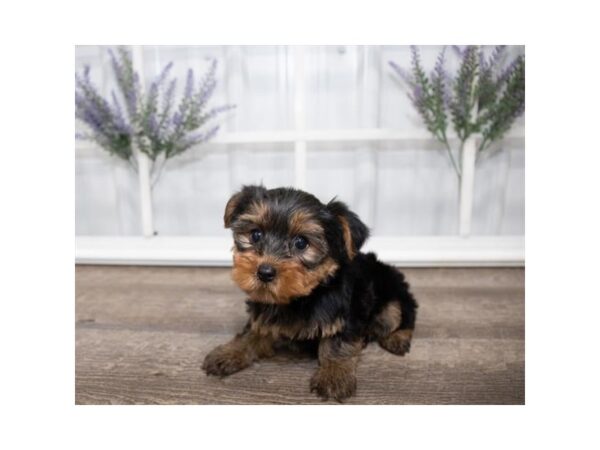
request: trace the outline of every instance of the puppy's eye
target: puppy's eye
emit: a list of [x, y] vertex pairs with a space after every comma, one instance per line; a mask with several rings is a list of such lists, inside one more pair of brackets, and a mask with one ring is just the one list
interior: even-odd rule
[[305, 237], [301, 236], [296, 236], [293, 241], [293, 244], [295, 248], [299, 250], [303, 250], [307, 248], [308, 246], [308, 241]]
[[262, 238], [263, 234], [261, 230], [257, 229], [255, 229], [251, 231], [251, 240], [255, 243], [259, 242]]

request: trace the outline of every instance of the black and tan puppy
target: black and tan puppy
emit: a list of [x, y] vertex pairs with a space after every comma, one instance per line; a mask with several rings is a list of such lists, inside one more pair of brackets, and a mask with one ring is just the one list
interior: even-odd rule
[[233, 230], [234, 245], [232, 278], [247, 295], [249, 319], [243, 331], [231, 341], [214, 349], [205, 358], [203, 368], [209, 375], [228, 375], [250, 366], [255, 360], [272, 356], [277, 345], [282, 342], [300, 342], [317, 350], [319, 367], [310, 381], [310, 388], [323, 398], [343, 399], [353, 395], [356, 389], [356, 367], [359, 354], [368, 342], [376, 341], [385, 349], [400, 356], [409, 351], [415, 323], [417, 305], [402, 274], [377, 260], [374, 254], [358, 252], [368, 236], [368, 229], [344, 203], [333, 201], [323, 205], [315, 196], [299, 190], [284, 188], [268, 190], [261, 186], [246, 186], [227, 202], [224, 218], [225, 226]]

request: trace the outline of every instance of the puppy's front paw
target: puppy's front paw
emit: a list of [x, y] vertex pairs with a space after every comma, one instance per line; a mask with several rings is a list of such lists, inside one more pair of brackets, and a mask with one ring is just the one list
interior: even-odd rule
[[312, 377], [310, 383], [311, 391], [315, 392], [325, 400], [332, 398], [340, 402], [345, 399], [355, 394], [357, 384], [355, 375], [349, 369], [342, 365], [331, 364], [319, 368]]
[[241, 370], [247, 367], [251, 364], [251, 359], [243, 352], [239, 350], [231, 349], [225, 344], [214, 349], [205, 357], [202, 368], [206, 373], [207, 375], [224, 376], [232, 374]]

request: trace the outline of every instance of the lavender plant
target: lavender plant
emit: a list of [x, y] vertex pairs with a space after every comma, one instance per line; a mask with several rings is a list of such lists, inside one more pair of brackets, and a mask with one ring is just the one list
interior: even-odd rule
[[452, 121], [455, 132], [460, 141], [459, 154], [467, 138], [478, 132], [482, 137], [477, 149], [478, 155], [489, 147], [491, 143], [502, 138], [517, 118], [523, 114], [525, 106], [525, 56], [519, 55], [502, 70], [502, 62], [505, 56], [506, 46], [496, 46], [488, 58], [478, 46], [453, 47], [460, 60], [460, 66], [455, 76], [450, 75], [445, 68], [446, 47], [440, 52], [433, 70], [428, 76], [424, 69], [417, 47], [412, 46], [412, 67], [409, 73], [391, 60], [389, 64], [398, 76], [406, 82], [410, 89], [408, 96], [429, 131], [445, 146], [457, 175], [461, 178], [461, 170], [455, 158], [447, 136], [449, 122]]
[[217, 65], [216, 59], [212, 61], [208, 70], [197, 85], [192, 68], [188, 70], [183, 95], [177, 107], [175, 107], [175, 93], [177, 78], [168, 79], [173, 63], [167, 64], [159, 75], [150, 85], [146, 93], [142, 92], [138, 74], [134, 71], [131, 56], [125, 48], [119, 47], [116, 53], [109, 50], [111, 64], [121, 99], [112, 91], [110, 102], [101, 96], [89, 77], [90, 67], [86, 66], [81, 74], [76, 74], [75, 107], [75, 116], [88, 126], [89, 132], [76, 137], [91, 140], [110, 153], [127, 161], [137, 170], [136, 160], [133, 149], [135, 146], [149, 157], [154, 165], [159, 160], [164, 161], [182, 153], [193, 146], [204, 143], [216, 135], [219, 129], [219, 125], [211, 125], [210, 121], [219, 114], [235, 107], [231, 104], [208, 109], [208, 104], [217, 84], [215, 76]]

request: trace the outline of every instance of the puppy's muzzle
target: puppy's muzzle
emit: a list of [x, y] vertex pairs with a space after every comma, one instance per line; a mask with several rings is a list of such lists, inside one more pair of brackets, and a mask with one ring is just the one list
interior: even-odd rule
[[270, 282], [275, 278], [276, 274], [276, 270], [272, 265], [266, 264], [262, 263], [264, 264], [260, 264], [257, 271], [257, 275], [260, 280], [264, 282]]

